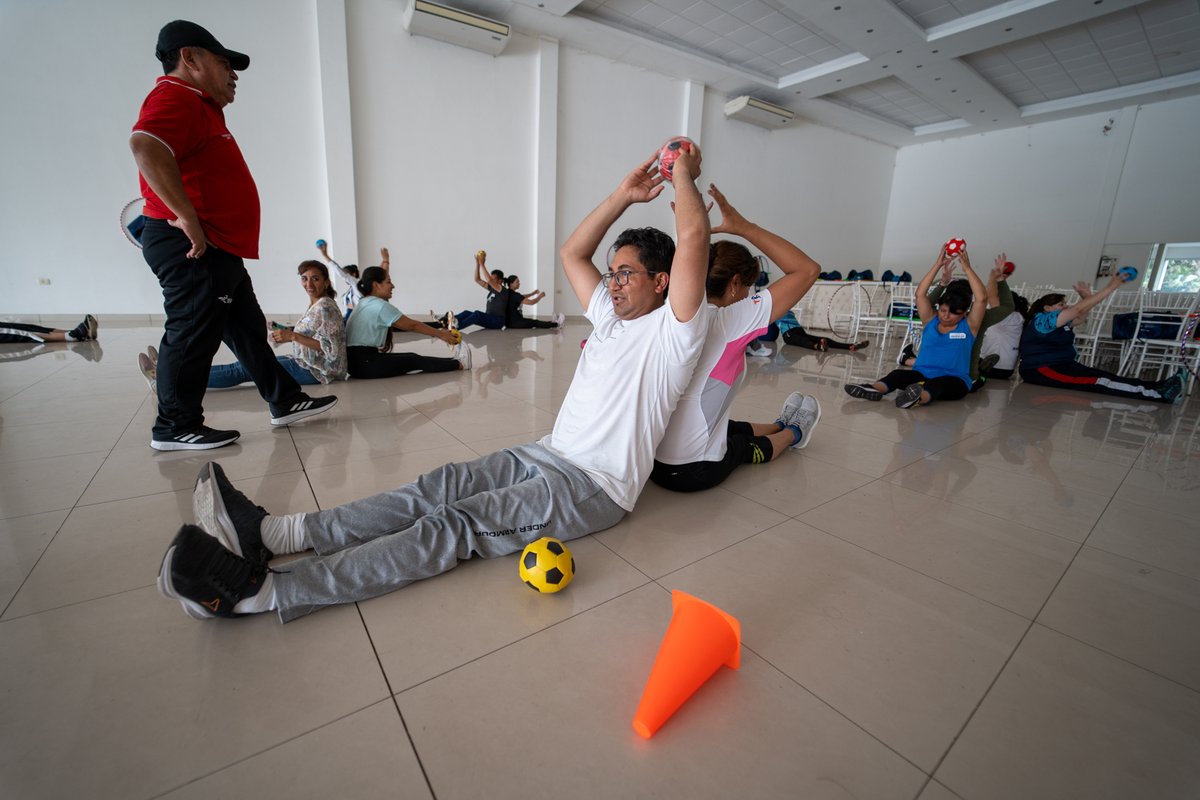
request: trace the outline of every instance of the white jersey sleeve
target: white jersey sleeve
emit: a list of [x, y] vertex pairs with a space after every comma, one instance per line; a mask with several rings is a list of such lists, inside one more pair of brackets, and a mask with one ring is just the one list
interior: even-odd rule
[[725, 307], [709, 307], [709, 332], [691, 381], [670, 420], [667, 431], [656, 452], [656, 460], [674, 465], [705, 461], [719, 461], [725, 456], [730, 407], [745, 378], [745, 349], [748, 343], [767, 332], [773, 312], [772, 297], [769, 292], [762, 292]]

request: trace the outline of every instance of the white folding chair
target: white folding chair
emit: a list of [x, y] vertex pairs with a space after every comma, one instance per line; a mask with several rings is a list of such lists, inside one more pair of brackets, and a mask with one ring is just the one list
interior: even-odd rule
[[[1139, 294], [1138, 308], [1132, 337], [1129, 341], [1121, 366], [1121, 375], [1132, 366], [1132, 376], [1140, 376], [1147, 367], [1157, 368], [1159, 378], [1167, 368], [1177, 369], [1185, 363], [1190, 363], [1188, 352], [1195, 342], [1184, 341], [1190, 315], [1195, 314], [1200, 300], [1200, 293], [1160, 292], [1144, 291]], [[1156, 329], [1162, 335], [1155, 335]]]

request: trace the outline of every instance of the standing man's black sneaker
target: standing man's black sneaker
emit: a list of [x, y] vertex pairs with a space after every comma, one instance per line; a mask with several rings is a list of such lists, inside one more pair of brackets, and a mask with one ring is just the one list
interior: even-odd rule
[[268, 515], [266, 510], [255, 504], [229, 482], [221, 466], [213, 461], [203, 467], [198, 475], [193, 494], [193, 509], [199, 526], [216, 537], [224, 547], [253, 563], [266, 564], [274, 555], [263, 543], [261, 533], [261, 520]]
[[305, 418], [327, 411], [337, 402], [338, 398], [332, 395], [314, 398], [302, 393], [295, 401], [285, 405], [270, 405], [271, 419], [271, 424], [277, 426], [287, 425]]
[[175, 537], [164, 556], [157, 582], [160, 593], [164, 596], [179, 601], [187, 615], [196, 619], [235, 616], [234, 608], [242, 599], [256, 595], [263, 586], [267, 570], [265, 565], [253, 563], [229, 551], [216, 539], [194, 525], [183, 525]]
[[151, 448], [162, 451], [185, 450], [209, 450], [232, 444], [240, 437], [240, 432], [233, 430], [216, 430], [203, 425], [190, 431], [163, 436], [152, 433]]

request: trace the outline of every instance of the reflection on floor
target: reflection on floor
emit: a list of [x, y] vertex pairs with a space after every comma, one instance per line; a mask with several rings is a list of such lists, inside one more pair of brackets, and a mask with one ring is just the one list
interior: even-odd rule
[[[579, 572], [568, 591], [539, 597], [519, 582], [515, 558], [476, 562], [376, 600], [322, 611], [283, 627], [272, 615], [197, 623], [153, 585], [167, 541], [190, 516], [190, 486], [209, 457], [269, 510], [313, 510], [390, 488], [448, 460], [464, 460], [547, 433], [569, 383], [587, 326], [571, 323], [563, 333], [476, 332], [466, 338], [476, 348], [474, 372], [347, 383], [317, 390], [341, 397], [331, 415], [275, 430], [253, 387], [209, 392], [209, 423], [242, 430], [241, 442], [210, 454], [154, 453], [147, 445], [154, 410], [134, 355], [159, 337], [152, 328], [102, 329], [102, 348], [60, 345], [0, 355], [0, 795], [14, 798], [289, 797], [584, 798], [1177, 798], [1198, 796], [1200, 768], [1200, 403], [1141, 407], [1080, 394], [996, 382], [966, 401], [907, 411], [844, 396], [842, 383], [888, 372], [889, 353], [821, 354], [776, 345], [770, 359], [754, 359], [734, 416], [768, 422], [793, 389], [819, 396], [824, 414], [810, 447], [765, 466], [744, 467], [718, 489], [683, 497], [648, 487], [636, 511], [617, 527], [572, 543]], [[650, 741], [640, 739], [629, 726], [671, 611], [669, 591], [677, 587], [712, 602], [742, 620], [741, 670], [722, 670]], [[410, 349], [444, 353], [426, 340]]]

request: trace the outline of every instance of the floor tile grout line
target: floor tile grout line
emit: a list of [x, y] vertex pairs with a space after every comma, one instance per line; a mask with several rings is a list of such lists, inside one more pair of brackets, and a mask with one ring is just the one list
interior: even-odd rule
[[[131, 416], [129, 421], [115, 442], [108, 450], [97, 466], [91, 477], [80, 492], [79, 496], [75, 498], [63, 519], [42, 550], [27, 571], [11, 597], [0, 611], [0, 622], [8, 621], [3, 618], [40, 563], [54, 543], [63, 528], [76, 510], [81, 507], [79, 502], [85, 494], [114, 451], [121, 438], [133, 423], [145, 400], [143, 399]], [[31, 615], [21, 615], [12, 619], [22, 618]], [[63, 509], [56, 509], [52, 511], [65, 510]], [[113, 594], [121, 594], [121, 591]]]
[[352, 716], [387, 702], [390, 698], [385, 697], [359, 708], [353, 709], [330, 720], [287, 737], [267, 747], [239, 757], [233, 761], [199, 775], [147, 797], [147, 800], [156, 800], [191, 785], [266, 754], [286, 745], [344, 720]]
[[[966, 719], [943, 753], [931, 775], [935, 775], [967, 728], [1007, 668], [1034, 626], [1039, 624], [1038, 619], [1071, 569], [1091, 534], [1111, 504], [1117, 490], [1114, 490], [1084, 539], [1078, 543], [1075, 552], [1033, 617], [1023, 633], [975, 705], [968, 714]], [[1099, 648], [1094, 648], [1102, 652], [1106, 652]], [[1054, 630], [1044, 625], [1047, 629]], [[1127, 471], [1126, 478], [1131, 467]]]
[[510, 648], [579, 617], [609, 604], [649, 585], [653, 585], [657, 582], [649, 578], [645, 581], [600, 602], [547, 625], [542, 628], [525, 634], [504, 644], [447, 668], [435, 674], [421, 679], [416, 682], [397, 691], [396, 695], [405, 693], [446, 676], [477, 662]]
[[411, 750], [416, 759], [431, 796], [435, 800], [437, 795], [418, 748], [402, 711], [399, 706], [397, 694], [393, 689], [375, 642], [362, 610], [360, 602], [354, 602], [355, 610], [359, 617], [361, 625], [370, 645], [394, 708], [398, 716]]

